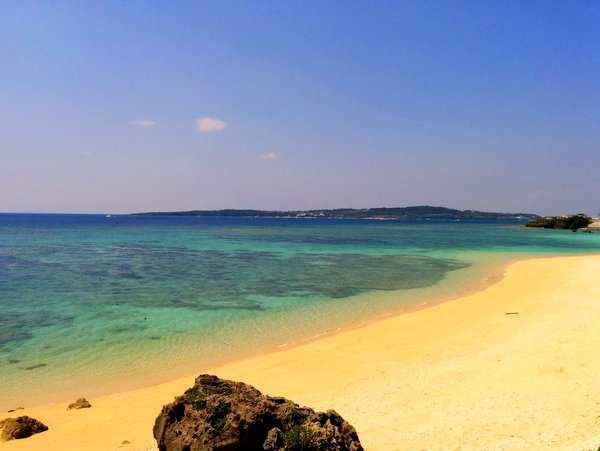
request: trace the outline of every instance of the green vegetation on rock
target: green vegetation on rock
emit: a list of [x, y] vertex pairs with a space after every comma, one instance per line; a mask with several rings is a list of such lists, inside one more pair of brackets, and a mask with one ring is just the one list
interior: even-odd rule
[[203, 395], [195, 386], [185, 391], [184, 394], [176, 398], [176, 401], [185, 402], [191, 404], [195, 409], [199, 410], [205, 408], [207, 403]]
[[324, 436], [308, 426], [302, 425], [296, 425], [284, 433], [283, 440], [286, 451], [317, 451], [327, 449], [329, 449], [329, 438]]
[[230, 404], [226, 403], [219, 403], [215, 408], [212, 414], [209, 419], [209, 423], [216, 429], [221, 429], [225, 425], [227, 416], [230, 412], [231, 408]]
[[529, 227], [533, 227], [551, 229], [569, 229], [574, 230], [587, 227], [592, 221], [588, 216], [581, 214], [576, 215], [553, 217], [546, 217], [531, 221], [525, 226]]
[[291, 416], [292, 421], [294, 425], [301, 425], [305, 422], [307, 415], [299, 410], [297, 409], [292, 409]]

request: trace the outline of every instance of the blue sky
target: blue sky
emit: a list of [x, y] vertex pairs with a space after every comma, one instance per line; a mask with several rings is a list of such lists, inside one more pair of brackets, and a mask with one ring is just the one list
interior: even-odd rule
[[479, 210], [554, 214], [583, 212], [596, 215], [600, 206], [600, 2], [501, 1], [173, 1], [44, 1], [4, 0], [0, 5], [0, 212], [112, 212], [229, 208], [288, 209], [430, 205]]

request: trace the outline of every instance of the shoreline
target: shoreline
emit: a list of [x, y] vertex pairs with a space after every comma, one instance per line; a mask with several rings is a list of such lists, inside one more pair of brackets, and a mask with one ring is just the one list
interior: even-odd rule
[[[279, 340], [260, 340], [252, 346], [241, 347], [235, 352], [231, 352], [231, 348], [220, 354], [209, 355], [207, 359], [194, 351], [184, 351], [185, 358], [170, 365], [169, 356], [165, 355], [160, 368], [148, 368], [145, 372], [132, 371], [117, 379], [113, 373], [105, 380], [91, 370], [88, 379], [75, 367], [76, 379], [57, 387], [53, 382], [53, 377], [61, 381], [65, 372], [70, 372], [70, 367], [53, 364], [51, 377], [45, 369], [41, 379], [37, 373], [27, 377], [25, 384], [14, 385], [0, 399], [0, 411], [45, 404], [54, 404], [83, 396], [97, 398], [170, 382], [197, 372], [199, 368], [213, 368], [232, 362], [301, 346], [316, 340], [370, 325], [385, 319], [423, 309], [480, 291], [501, 280], [508, 266], [521, 259], [540, 258], [529, 254], [511, 254], [510, 258], [486, 255], [474, 258], [467, 253], [457, 258], [469, 262], [468, 266], [448, 273], [442, 280], [432, 285], [411, 290], [396, 290], [364, 293], [344, 299], [343, 305], [331, 302], [316, 308], [312, 306], [298, 308], [297, 313], [304, 316], [317, 314], [307, 328], [302, 320], [297, 323], [303, 326], [291, 333], [289, 328], [286, 336], [281, 336]], [[284, 322], [290, 320], [275, 316], [275, 323], [269, 326], [286, 331]], [[139, 362], [137, 355], [131, 355], [132, 363]], [[48, 387], [46, 392], [36, 387]], [[142, 353], [140, 358], [147, 361]], [[225, 337], [221, 343], [229, 341]], [[178, 349], [188, 349], [185, 345]]]
[[588, 301], [600, 298], [600, 287], [596, 287], [595, 276], [600, 268], [600, 256], [578, 256], [524, 260], [511, 264], [500, 281], [474, 293], [441, 303], [316, 337], [312, 340], [208, 369], [166, 383], [89, 400], [93, 408], [67, 412], [66, 403], [30, 407], [0, 417], [30, 415], [47, 424], [51, 430], [26, 439], [0, 444], [5, 449], [153, 449], [152, 425], [162, 406], [191, 386], [196, 375], [205, 372], [251, 384], [266, 394], [286, 397], [319, 410], [335, 409], [356, 428], [366, 450], [463, 448], [470, 449], [539, 449], [550, 447], [582, 449], [600, 444], [600, 435], [596, 426], [596, 416], [600, 414], [600, 382], [594, 382], [600, 369], [600, 350], [596, 352], [594, 326], [600, 319], [600, 306]]

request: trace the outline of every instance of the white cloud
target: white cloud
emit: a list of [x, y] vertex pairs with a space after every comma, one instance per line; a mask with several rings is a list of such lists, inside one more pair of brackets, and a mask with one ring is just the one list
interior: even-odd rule
[[278, 158], [278, 156], [273, 152], [268, 152], [266, 153], [262, 153], [258, 155], [258, 158], [265, 160], [274, 160]]
[[202, 132], [215, 132], [222, 131], [227, 125], [227, 123], [221, 120], [215, 118], [207, 117], [201, 117], [196, 120], [197, 131]]
[[132, 124], [140, 128], [148, 128], [152, 127], [156, 125], [156, 122], [152, 120], [140, 119], [132, 121]]

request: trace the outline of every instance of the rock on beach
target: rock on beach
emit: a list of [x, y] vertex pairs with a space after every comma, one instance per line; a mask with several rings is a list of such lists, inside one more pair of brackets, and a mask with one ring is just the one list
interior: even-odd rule
[[267, 451], [300, 449], [310, 450], [363, 451], [355, 428], [334, 411], [318, 412], [281, 397], [267, 397], [252, 386], [243, 383], [219, 379], [215, 376], [203, 374], [197, 377], [194, 385], [172, 403], [164, 406], [155, 423], [154, 434], [160, 450], [224, 450]]
[[0, 421], [0, 428], [1, 432], [0, 437], [0, 441], [6, 441], [26, 438], [34, 434], [46, 431], [48, 427], [39, 421], [28, 416], [23, 416], [15, 418], [7, 418]]

